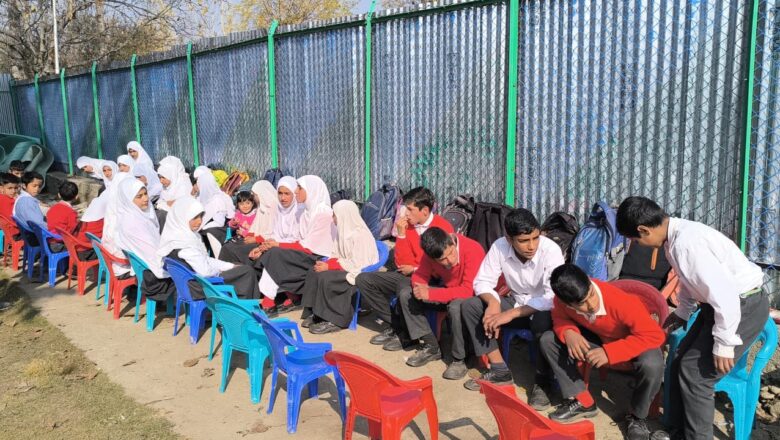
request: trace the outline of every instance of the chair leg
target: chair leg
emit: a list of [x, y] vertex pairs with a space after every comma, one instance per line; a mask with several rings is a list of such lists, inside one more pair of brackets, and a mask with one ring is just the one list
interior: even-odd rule
[[232, 351], [232, 347], [225, 341], [223, 348], [222, 358], [223, 360], [221, 380], [220, 387], [220, 393], [224, 393], [226, 388], [227, 378], [230, 370]]
[[251, 372], [250, 377], [251, 400], [253, 404], [258, 404], [262, 393], [264, 364], [268, 356], [268, 353], [263, 347], [256, 352], [253, 359], [249, 358], [249, 368]]
[[141, 303], [142, 295], [142, 291], [140, 282], [137, 287], [136, 303], [134, 317], [134, 323], [137, 323], [139, 319], [139, 311]]
[[295, 433], [297, 429], [297, 425], [299, 417], [299, 413], [301, 404], [301, 395], [304, 384], [297, 380], [292, 376], [288, 376], [288, 385], [287, 408], [288, 412], [287, 417], [287, 432], [291, 434]]
[[[268, 407], [267, 414], [271, 414], [273, 411], [276, 398], [276, 388], [278, 376], [278, 369], [276, 365], [273, 365], [271, 387], [269, 397], [269, 403]], [[288, 386], [288, 393], [289, 391], [289, 384]], [[224, 341], [223, 344], [224, 346]]]
[[343, 423], [346, 415], [346, 403], [345, 388], [345, 384], [343, 379], [336, 369], [334, 367], [334, 377], [337, 389], [337, 393], [339, 401], [340, 414]]
[[212, 316], [212, 320], [211, 333], [209, 351], [208, 359], [210, 362], [213, 358], [214, 350], [215, 334], [216, 336], [217, 325], [216, 320], [214, 316]]
[[358, 289], [355, 294], [355, 308], [352, 319], [349, 325], [350, 330], [356, 331], [361, 299], [361, 294]]
[[121, 310], [121, 302], [122, 298], [123, 290], [122, 286], [118, 284], [114, 286], [113, 297], [113, 319], [119, 319]]
[[[73, 270], [75, 265], [70, 265], [69, 270], [68, 268], [67, 279], [68, 277], [67, 289], [70, 290], [72, 286], [72, 280]], [[77, 269], [77, 278], [78, 276], [79, 271]]]
[[152, 332], [154, 328], [154, 324], [156, 317], [156, 301], [152, 300], [147, 300], [146, 305], [146, 310], [147, 332]]
[[[78, 294], [82, 296], [85, 294], [87, 274], [87, 270], [77, 267], [77, 288]], [[69, 277], [70, 278], [70, 274]]]
[[431, 436], [431, 440], [438, 440], [438, 432], [439, 430], [437, 409], [434, 404], [433, 408], [429, 407], [431, 406], [426, 407], [426, 414], [429, 426]]
[[354, 424], [356, 413], [353, 409], [353, 407], [351, 404], [347, 413], [346, 420], [344, 428], [344, 440], [352, 440], [352, 435], [354, 428]]
[[373, 440], [375, 439], [380, 440], [382, 439], [382, 422], [369, 420], [368, 422], [369, 432], [369, 438]]
[[203, 327], [203, 322], [205, 317], [206, 309], [202, 308], [200, 304], [194, 304], [194, 303], [190, 305], [190, 320], [189, 335], [190, 343], [193, 345], [197, 344], [201, 331]]
[[177, 299], [176, 303], [175, 314], [175, 319], [173, 331], [173, 336], [176, 336], [178, 333], [178, 320], [180, 312], [180, 309], [182, 301], [181, 301]]
[[318, 382], [319, 378], [316, 378], [308, 383], [309, 398], [316, 399], [318, 396]]
[[381, 427], [381, 440], [400, 440], [401, 430], [402, 432], [403, 427], [399, 425], [396, 419], [392, 419], [390, 420], [386, 419], [382, 420]]

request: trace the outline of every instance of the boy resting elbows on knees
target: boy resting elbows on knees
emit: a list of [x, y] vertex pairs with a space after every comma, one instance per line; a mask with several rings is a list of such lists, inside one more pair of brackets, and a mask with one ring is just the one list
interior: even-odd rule
[[671, 407], [664, 410], [671, 415], [671, 433], [673, 438], [700, 439], [713, 439], [714, 387], [718, 380], [728, 373], [765, 327], [769, 311], [768, 297], [762, 288], [764, 277], [761, 268], [747, 259], [734, 242], [718, 231], [701, 223], [669, 217], [661, 207], [651, 200], [643, 197], [629, 197], [620, 204], [616, 220], [618, 232], [644, 246], [663, 248], [670, 263], [680, 280], [679, 306], [667, 319], [663, 326], [668, 334], [683, 325], [700, 303], [700, 313], [677, 349], [671, 368]]
[[633, 367], [634, 386], [626, 436], [630, 440], [647, 440], [650, 435], [646, 422], [650, 407], [661, 385], [664, 369], [664, 357], [660, 348], [665, 340], [665, 335], [659, 324], [653, 318], [639, 297], [630, 294], [608, 283], [589, 279], [583, 270], [572, 264], [564, 264], [552, 272], [550, 283], [555, 296], [552, 314], [554, 328], [541, 337], [541, 352], [548, 361], [557, 379], [565, 401], [550, 414], [550, 418], [559, 422], [568, 422], [584, 417], [594, 417], [598, 412], [593, 398], [587, 390], [578, 368], [578, 362], [587, 363], [596, 368], [630, 362]]

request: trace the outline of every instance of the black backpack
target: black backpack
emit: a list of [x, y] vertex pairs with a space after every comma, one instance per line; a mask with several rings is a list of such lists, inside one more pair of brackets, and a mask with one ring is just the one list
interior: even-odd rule
[[571, 244], [579, 229], [577, 218], [573, 215], [563, 212], [554, 212], [546, 218], [541, 227], [541, 233], [555, 242], [560, 247], [566, 261], [570, 261], [570, 253]]
[[273, 168], [267, 170], [261, 180], [267, 180], [276, 188], [278, 183], [281, 178], [286, 175], [278, 168]]
[[499, 238], [505, 236], [504, 219], [513, 208], [504, 204], [483, 202], [478, 202], [475, 206], [474, 214], [469, 227], [467, 236], [481, 244], [485, 251], [488, 251], [493, 242]]
[[453, 227], [456, 233], [463, 234], [467, 233], [474, 213], [476, 204], [473, 196], [467, 194], [459, 195], [448, 204], [441, 213], [440, 216], [447, 220]]
[[661, 290], [666, 283], [671, 266], [667, 259], [664, 251], [640, 245], [637, 243], [631, 243], [625, 256], [619, 278], [622, 279], [632, 279], [641, 281], [651, 285]]
[[343, 189], [337, 191], [330, 194], [330, 198], [331, 204], [332, 205], [341, 200], [352, 200], [352, 195], [351, 191]]
[[397, 185], [385, 184], [378, 190], [371, 194], [369, 198], [363, 205], [361, 211], [361, 216], [368, 227], [370, 229], [376, 240], [383, 240], [391, 238], [397, 210], [403, 193]]

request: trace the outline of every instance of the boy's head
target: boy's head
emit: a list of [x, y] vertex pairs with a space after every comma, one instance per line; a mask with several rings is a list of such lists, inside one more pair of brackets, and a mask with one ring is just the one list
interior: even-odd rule
[[25, 172], [21, 179], [22, 186], [27, 193], [34, 197], [40, 193], [41, 188], [43, 184], [43, 176], [39, 173], [32, 171], [28, 171], [30, 172]]
[[459, 257], [457, 247], [453, 236], [438, 227], [431, 227], [424, 232], [421, 236], [421, 247], [427, 256], [443, 266], [447, 269], [450, 269], [459, 263]]
[[14, 160], [10, 163], [9, 168], [9, 172], [18, 178], [20, 178], [24, 175], [25, 171], [25, 168], [21, 160]]
[[658, 248], [662, 247], [667, 237], [668, 221], [668, 214], [657, 204], [648, 198], [637, 196], [633, 196], [624, 200], [619, 206], [616, 219], [616, 225], [619, 233], [643, 246]]
[[412, 189], [403, 196], [403, 202], [406, 208], [406, 215], [407, 219], [411, 225], [416, 225], [423, 224], [429, 217], [433, 209], [435, 201], [433, 193], [428, 189], [424, 187], [417, 187]]
[[59, 195], [61, 199], [66, 202], [70, 202], [76, 199], [78, 195], [78, 187], [74, 182], [66, 181], [60, 186], [59, 191]]
[[591, 314], [597, 312], [600, 306], [598, 297], [595, 293], [595, 289], [593, 285], [585, 272], [577, 266], [573, 264], [564, 264], [553, 270], [550, 280], [551, 287], [557, 298], [569, 307], [579, 312]]
[[504, 225], [506, 232], [506, 238], [512, 246], [517, 256], [526, 261], [533, 259], [538, 249], [541, 234], [539, 222], [531, 212], [522, 208], [517, 208], [509, 212], [504, 221]]
[[2, 173], [0, 176], [0, 194], [3, 194], [9, 197], [15, 197], [18, 193], [20, 179], [14, 175], [9, 173]]

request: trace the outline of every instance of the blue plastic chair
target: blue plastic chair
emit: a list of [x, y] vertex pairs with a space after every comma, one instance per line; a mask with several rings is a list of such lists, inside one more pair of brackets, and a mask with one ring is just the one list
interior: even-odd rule
[[[375, 264], [366, 267], [362, 269], [361, 273], [368, 273], [375, 272], [382, 268], [387, 262], [389, 255], [389, 249], [385, 243], [377, 240], [376, 243], [379, 259]], [[355, 331], [357, 330], [357, 324], [360, 307], [361, 294], [359, 290], [356, 290], [354, 311], [353, 318], [349, 325], [349, 329]]]
[[42, 251], [39, 243], [37, 246], [31, 245], [34, 241], [35, 235], [26, 223], [20, 221], [17, 217], [13, 216], [13, 220], [19, 229], [21, 237], [24, 243], [23, 250], [24, 251], [22, 272], [26, 270], [28, 279], [32, 280], [33, 276], [35, 259]]
[[536, 353], [536, 346], [533, 334], [529, 329], [520, 329], [505, 327], [501, 327], [502, 339], [502, 351], [504, 360], [507, 365], [509, 365], [509, 358], [511, 343], [513, 339], [518, 338], [522, 339], [528, 342], [529, 358], [530, 362], [534, 364]]
[[[715, 390], [727, 393], [732, 402], [734, 410], [734, 435], [736, 440], [749, 440], [753, 429], [754, 418], [760, 390], [760, 383], [762, 371], [773, 355], [778, 343], [778, 332], [777, 327], [772, 318], [768, 318], [763, 330], [751, 345], [751, 347], [758, 342], [762, 343], [762, 347], [758, 352], [751, 367], [748, 368], [747, 363], [750, 352], [750, 346], [743, 354], [730, 372], [716, 383]], [[671, 366], [675, 356], [677, 348], [698, 315], [698, 310], [688, 321], [686, 327], [678, 329], [669, 336], [669, 354], [667, 358], [664, 381], [664, 408], [670, 408]], [[663, 419], [664, 424], [668, 425], [669, 417], [665, 410]]]
[[58, 252], [53, 252], [50, 247], [48, 240], [53, 239], [63, 241], [60, 235], [54, 234], [32, 222], [27, 223], [34, 233], [42, 249], [40, 265], [41, 269], [40, 273], [39, 280], [43, 282], [43, 268], [48, 262], [48, 285], [53, 288], [56, 283], [56, 276], [59, 268], [63, 274], [67, 275], [67, 264], [69, 257], [68, 249]]
[[[187, 318], [190, 329], [190, 344], [196, 344], [198, 340], [205, 323], [204, 315], [207, 310], [206, 304], [204, 300], [196, 300], [191, 297], [188, 281], [195, 280], [195, 274], [187, 267], [180, 262], [170, 258], [163, 259], [165, 269], [171, 276], [176, 287], [177, 296], [175, 310], [175, 318], [173, 336], [175, 336], [179, 333], [178, 321], [181, 311], [182, 303], [188, 308]], [[224, 280], [220, 278], [213, 278], [209, 280], [216, 283], [220, 283]]]
[[[98, 271], [96, 293], [95, 299], [96, 301], [100, 299], [101, 288], [105, 287], [104, 300], [104, 305], [108, 305], [110, 294], [110, 286], [109, 273], [107, 268], [107, 264], [101, 250], [96, 244], [102, 244], [102, 241], [94, 235], [87, 233], [87, 237], [88, 237], [99, 262], [98, 267]], [[103, 282], [105, 279], [105, 286]]]
[[[343, 422], [346, 413], [345, 394], [345, 384], [336, 368], [326, 363], [323, 356], [327, 352], [332, 350], [332, 345], [328, 343], [306, 343], [301, 340], [294, 340], [286, 334], [277, 325], [258, 313], [253, 312], [253, 316], [262, 326], [273, 353], [273, 366], [271, 391], [267, 413], [272, 413], [275, 401], [278, 375], [280, 371], [287, 375], [287, 432], [291, 434], [296, 432], [300, 409], [302, 391], [308, 384], [309, 398], [316, 398], [318, 394], [318, 378], [329, 374], [333, 374], [337, 389], [341, 417]], [[256, 329], [249, 328], [249, 339], [260, 338]]]
[[[123, 252], [130, 263], [132, 269], [135, 274], [137, 281], [137, 296], [134, 319], [134, 323], [137, 323], [139, 319], [139, 311], [142, 299], [143, 272], [149, 269], [148, 264], [143, 261], [140, 257], [129, 251], [123, 249]], [[152, 332], [154, 328], [157, 301], [146, 297], [146, 313], [147, 331]], [[173, 315], [173, 298], [169, 297], [166, 303], [166, 311], [168, 315]]]

